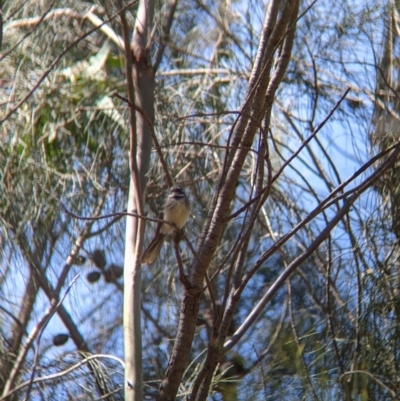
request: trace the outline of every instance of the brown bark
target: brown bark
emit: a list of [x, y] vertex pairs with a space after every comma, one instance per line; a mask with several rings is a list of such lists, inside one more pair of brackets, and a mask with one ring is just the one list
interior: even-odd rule
[[[191, 289], [185, 290], [182, 302], [179, 326], [175, 344], [164, 379], [161, 384], [158, 400], [173, 400], [176, 396], [188, 358], [195, 331], [195, 326], [203, 285], [204, 277], [221, 238], [225, 223], [234, 195], [240, 172], [255, 135], [265, 115], [268, 119], [276, 90], [286, 68], [290, 55], [299, 3], [295, 0], [287, 2], [282, 10], [282, 2], [276, 0], [271, 2], [265, 19], [257, 56], [242, 111], [231, 132], [230, 146], [232, 150], [227, 154], [223, 170], [220, 174], [220, 180], [215, 190], [209, 214], [198, 243], [198, 258], [194, 259], [190, 268], [191, 273], [190, 277]], [[226, 329], [216, 341], [211, 344], [206, 362], [208, 366], [203, 385], [199, 394], [193, 394], [192, 398], [197, 400], [204, 399], [207, 395], [213, 372], [219, 360]], [[274, 71], [271, 79], [271, 68], [275, 60]]]

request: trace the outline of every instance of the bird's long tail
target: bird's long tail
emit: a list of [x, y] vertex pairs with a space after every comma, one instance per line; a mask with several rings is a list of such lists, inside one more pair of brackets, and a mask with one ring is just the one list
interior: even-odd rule
[[163, 234], [158, 230], [154, 238], [147, 247], [144, 252], [141, 258], [141, 263], [151, 265], [156, 259], [160, 251], [162, 245], [166, 236], [167, 235]]

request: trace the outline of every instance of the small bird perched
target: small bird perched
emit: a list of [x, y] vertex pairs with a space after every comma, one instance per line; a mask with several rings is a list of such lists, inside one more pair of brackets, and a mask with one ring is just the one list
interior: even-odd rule
[[182, 229], [189, 217], [190, 207], [188, 200], [182, 188], [174, 185], [170, 190], [170, 192], [162, 208], [163, 214], [163, 220], [174, 224], [174, 226], [166, 223], [159, 223], [156, 229], [155, 237], [153, 239], [145, 250], [141, 258], [141, 263], [150, 265], [155, 261], [159, 253], [165, 237], [177, 229]]

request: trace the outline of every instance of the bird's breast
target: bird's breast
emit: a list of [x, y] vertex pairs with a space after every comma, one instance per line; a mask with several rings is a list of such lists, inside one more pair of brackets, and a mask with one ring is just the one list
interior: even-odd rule
[[[189, 217], [189, 210], [187, 206], [184, 201], [180, 202], [179, 200], [175, 206], [171, 208], [164, 211], [164, 220], [168, 221], [175, 224], [179, 229], [183, 228], [187, 221]], [[172, 226], [165, 224], [162, 227], [161, 231], [163, 234], [167, 234], [173, 231], [174, 229]]]

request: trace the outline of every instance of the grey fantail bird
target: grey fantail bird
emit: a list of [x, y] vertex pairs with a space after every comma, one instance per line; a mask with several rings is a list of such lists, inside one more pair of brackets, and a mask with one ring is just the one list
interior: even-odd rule
[[162, 245], [166, 236], [177, 229], [182, 229], [189, 217], [190, 207], [188, 200], [182, 188], [174, 185], [170, 190], [169, 194], [162, 208], [163, 214], [163, 220], [175, 224], [173, 225], [163, 223], [159, 223], [156, 229], [155, 236], [145, 250], [141, 258], [141, 263], [150, 265], [155, 261], [160, 251]]

